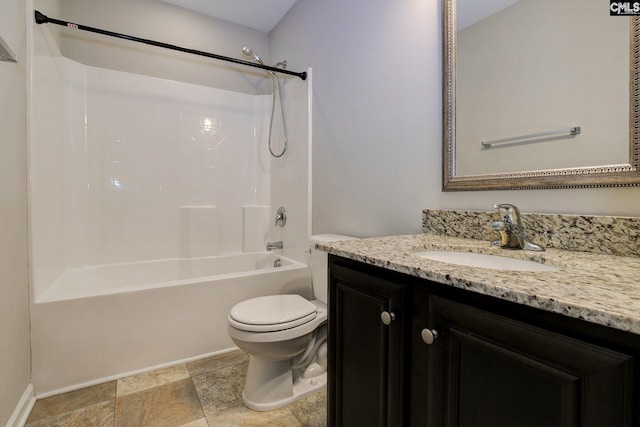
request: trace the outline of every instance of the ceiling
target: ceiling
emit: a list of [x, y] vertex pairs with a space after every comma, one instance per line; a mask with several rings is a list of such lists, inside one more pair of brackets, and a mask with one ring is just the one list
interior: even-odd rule
[[266, 33], [270, 32], [294, 4], [298, 0], [162, 0], [162, 1], [187, 9], [234, 23], [252, 28]]

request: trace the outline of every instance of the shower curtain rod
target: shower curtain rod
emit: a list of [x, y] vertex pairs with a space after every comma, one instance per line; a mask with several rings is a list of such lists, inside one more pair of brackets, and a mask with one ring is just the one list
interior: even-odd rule
[[133, 41], [154, 46], [182, 52], [230, 62], [238, 64], [299, 77], [303, 80], [306, 80], [307, 72], [296, 72], [284, 69], [238, 59], [178, 46], [156, 41], [137, 37], [73, 23], [48, 17], [37, 10], [34, 12], [36, 24], [50, 23], [71, 28], [95, 33], [113, 37]]

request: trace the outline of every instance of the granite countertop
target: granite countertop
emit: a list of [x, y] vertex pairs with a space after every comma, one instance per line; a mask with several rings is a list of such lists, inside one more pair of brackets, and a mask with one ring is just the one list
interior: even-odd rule
[[[361, 239], [320, 243], [315, 247], [328, 253], [482, 294], [607, 326], [640, 335], [640, 258], [608, 255], [553, 249], [542, 252], [503, 249], [490, 246], [488, 241], [443, 236], [424, 233], [420, 234]], [[537, 261], [556, 267], [558, 271], [542, 272], [506, 271], [455, 265], [417, 257], [411, 253], [426, 250], [451, 250], [483, 253]]]

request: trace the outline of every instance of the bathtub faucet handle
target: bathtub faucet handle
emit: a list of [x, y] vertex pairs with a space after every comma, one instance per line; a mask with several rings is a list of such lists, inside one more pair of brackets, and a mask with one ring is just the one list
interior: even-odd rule
[[282, 206], [278, 208], [275, 218], [275, 226], [283, 227], [286, 225], [287, 217], [286, 211], [284, 207]]

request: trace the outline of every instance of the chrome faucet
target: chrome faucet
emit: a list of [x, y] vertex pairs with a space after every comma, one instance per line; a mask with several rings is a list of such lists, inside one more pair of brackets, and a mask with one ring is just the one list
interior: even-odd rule
[[267, 242], [266, 246], [266, 250], [269, 251], [271, 251], [277, 249], [283, 249], [283, 242], [281, 241], [278, 241], [274, 242]]
[[545, 251], [544, 247], [535, 244], [528, 240], [525, 236], [521, 220], [520, 210], [516, 206], [509, 204], [494, 205], [494, 209], [498, 209], [500, 220], [492, 223], [492, 228], [499, 233], [500, 239], [491, 242], [491, 246], [498, 246], [503, 248], [518, 249], [537, 251]]

